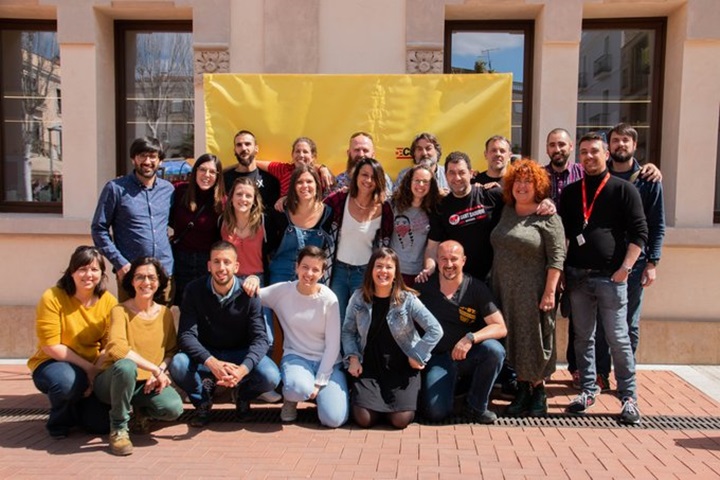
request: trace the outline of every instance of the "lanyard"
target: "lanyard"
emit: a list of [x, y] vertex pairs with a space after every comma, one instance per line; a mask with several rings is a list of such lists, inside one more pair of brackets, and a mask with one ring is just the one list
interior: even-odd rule
[[599, 185], [595, 193], [592, 201], [588, 207], [587, 203], [586, 180], [583, 176], [581, 188], [582, 186], [583, 218], [584, 216], [583, 230], [587, 227], [589, 219], [592, 213], [595, 202], [608, 181], [610, 177], [610, 173], [608, 171], [605, 176]]

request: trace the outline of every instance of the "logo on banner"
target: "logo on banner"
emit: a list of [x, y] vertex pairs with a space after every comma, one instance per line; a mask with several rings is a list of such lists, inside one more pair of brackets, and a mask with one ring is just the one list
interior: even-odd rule
[[412, 159], [412, 157], [411, 152], [409, 147], [396, 147], [395, 150], [395, 158], [398, 160], [408, 160]]

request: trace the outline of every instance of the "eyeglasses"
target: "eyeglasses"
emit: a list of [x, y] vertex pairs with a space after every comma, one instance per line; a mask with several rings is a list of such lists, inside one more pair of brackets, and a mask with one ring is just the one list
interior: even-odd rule
[[205, 174], [213, 177], [218, 175], [218, 170], [202, 167], [197, 170], [201, 174]]
[[159, 280], [158, 276], [154, 275], [147, 275], [137, 274], [133, 276], [133, 281], [138, 282], [143, 282], [148, 281], [151, 283], [155, 283], [159, 281]]
[[431, 180], [415, 179], [411, 182], [415, 185], [427, 185], [431, 183]]

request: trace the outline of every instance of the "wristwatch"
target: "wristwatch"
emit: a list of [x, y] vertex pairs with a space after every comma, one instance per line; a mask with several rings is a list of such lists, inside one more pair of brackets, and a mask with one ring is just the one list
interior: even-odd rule
[[475, 342], [474, 334], [472, 332], [468, 332], [467, 334], [466, 332], [465, 338], [471, 342], [473, 345]]
[[633, 267], [631, 266], [627, 266], [623, 264], [622, 267], [629, 275], [632, 271]]

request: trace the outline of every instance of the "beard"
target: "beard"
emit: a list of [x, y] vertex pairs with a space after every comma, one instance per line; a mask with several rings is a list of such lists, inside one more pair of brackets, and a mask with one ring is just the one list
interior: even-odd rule
[[551, 157], [551, 162], [554, 166], [562, 168], [568, 163], [569, 155], [565, 156], [567, 155], [558, 154]]
[[421, 165], [430, 169], [434, 171], [435, 168], [437, 164], [437, 158], [435, 157], [423, 157], [415, 161], [416, 165]]
[[255, 159], [255, 155], [253, 154], [249, 155], [247, 159], [242, 158], [241, 156], [236, 153], [235, 152], [235, 157], [238, 163], [245, 167], [249, 167], [253, 162]]
[[632, 152], [625, 152], [627, 153], [621, 152], [616, 150], [614, 153], [610, 153], [610, 156], [613, 161], [619, 163], [624, 163], [628, 162], [632, 160], [634, 156], [634, 151]]
[[157, 170], [157, 167], [153, 168], [150, 168], [150, 172], [148, 173], [144, 171], [146, 167], [140, 166], [136, 166], [134, 170], [135, 170], [136, 175], [143, 178], [149, 179], [153, 178], [156, 174]]

